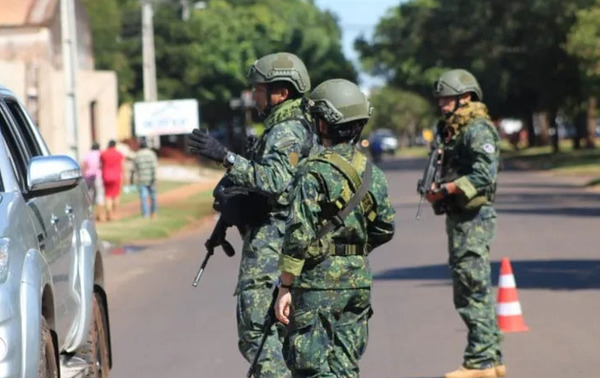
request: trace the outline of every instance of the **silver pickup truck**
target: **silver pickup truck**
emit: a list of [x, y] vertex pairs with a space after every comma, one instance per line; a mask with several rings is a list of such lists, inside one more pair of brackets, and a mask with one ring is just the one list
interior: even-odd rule
[[104, 273], [100, 243], [96, 233], [92, 208], [78, 163], [68, 156], [51, 155], [41, 135], [24, 108], [12, 92], [0, 85], [0, 364], [0, 377], [107, 377], [112, 364], [107, 297], [103, 287]]

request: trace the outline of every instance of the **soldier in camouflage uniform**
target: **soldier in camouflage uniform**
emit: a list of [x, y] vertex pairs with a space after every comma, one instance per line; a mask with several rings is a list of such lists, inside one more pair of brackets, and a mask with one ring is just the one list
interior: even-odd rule
[[194, 130], [190, 143], [192, 152], [224, 163], [228, 170], [226, 176], [234, 185], [252, 190], [265, 196], [268, 204], [268, 213], [265, 220], [246, 229], [243, 235], [243, 248], [236, 291], [237, 301], [238, 347], [243, 356], [251, 363], [254, 359], [264, 331], [269, 333], [256, 367], [255, 377], [268, 377], [279, 378], [291, 376], [282, 354], [283, 326], [276, 324], [269, 330], [263, 330], [263, 324], [272, 301], [278, 275], [277, 263], [282, 249], [287, 204], [281, 195], [288, 186], [300, 161], [307, 156], [312, 144], [313, 134], [309, 130], [301, 108], [302, 95], [310, 90], [310, 80], [305, 65], [297, 56], [289, 53], [276, 53], [262, 57], [251, 66], [249, 76], [253, 86], [253, 98], [260, 115], [265, 117], [265, 132], [251, 147], [247, 158], [233, 154], [202, 130]]
[[[388, 197], [386, 180], [383, 172], [369, 163], [364, 155], [355, 148], [355, 144], [372, 111], [368, 101], [355, 84], [343, 79], [335, 79], [323, 82], [309, 95], [309, 111], [316, 121], [318, 133], [325, 150], [306, 159], [298, 169], [290, 197], [292, 202], [279, 266], [281, 271], [279, 292], [275, 308], [276, 317], [283, 323], [288, 325], [288, 341], [289, 347], [288, 364], [294, 377], [359, 377], [358, 361], [366, 349], [369, 319], [371, 315], [371, 290], [372, 277], [367, 256], [373, 249], [389, 241], [394, 233], [394, 210]], [[363, 196], [360, 189], [364, 182]]]
[[467, 344], [462, 366], [456, 370], [446, 374], [446, 378], [502, 377], [505, 373], [500, 345], [501, 335], [497, 323], [492, 294], [490, 266], [490, 247], [496, 229], [496, 213], [493, 206], [499, 163], [499, 136], [490, 119], [487, 108], [482, 102], [482, 91], [475, 77], [466, 70], [457, 69], [444, 72], [434, 86], [434, 94], [444, 119], [437, 128], [441, 135], [443, 152], [442, 171], [442, 183], [427, 194], [426, 198], [432, 203], [437, 213], [446, 213], [446, 231], [448, 236], [449, 264], [452, 272], [454, 303], [455, 307], [468, 328]]

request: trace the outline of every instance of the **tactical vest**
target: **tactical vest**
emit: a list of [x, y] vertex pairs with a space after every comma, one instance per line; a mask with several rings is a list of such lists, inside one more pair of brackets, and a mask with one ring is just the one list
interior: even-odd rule
[[[270, 213], [275, 206], [277, 199], [266, 195], [259, 191], [244, 187], [236, 186], [228, 179], [224, 178], [218, 184], [213, 193], [215, 200], [213, 204], [213, 208], [221, 213], [225, 223], [237, 226], [242, 233], [248, 228], [253, 228], [259, 226], [268, 220]], [[314, 144], [315, 135], [314, 128], [303, 116], [296, 116], [289, 118], [281, 118], [280, 122], [275, 122], [265, 133], [262, 137], [256, 140], [245, 152], [245, 157], [254, 161], [258, 160], [263, 154], [268, 134], [274, 129], [275, 125], [281, 122], [293, 121], [300, 121], [307, 131], [307, 136], [301, 148], [300, 154], [300, 158], [303, 159], [309, 156]]]
[[351, 244], [332, 244], [327, 236], [340, 227], [344, 226], [344, 219], [359, 206], [361, 213], [370, 221], [374, 221], [376, 217], [375, 204], [372, 193], [368, 191], [372, 181], [372, 166], [365, 156], [356, 150], [350, 163], [339, 154], [329, 150], [310, 158], [309, 161], [320, 161], [330, 165], [343, 175], [346, 180], [339, 197], [329, 202], [321, 202], [322, 213], [321, 226], [317, 231], [315, 241], [309, 246], [308, 255], [315, 260], [321, 260], [330, 255], [342, 256], [367, 255], [370, 251], [366, 243], [361, 245]]
[[[451, 182], [462, 176], [471, 172], [473, 158], [470, 153], [466, 145], [465, 136], [470, 126], [460, 130], [456, 137], [444, 143], [444, 156], [442, 164], [441, 183]], [[467, 200], [462, 196], [450, 196], [442, 204], [442, 212], [451, 212], [472, 211], [479, 209], [480, 207], [491, 203], [494, 201], [496, 189], [496, 179], [489, 186], [480, 190], [477, 195], [469, 200]], [[493, 127], [484, 119], [473, 119], [470, 124], [479, 123], [483, 123], [490, 129]], [[499, 148], [497, 134], [494, 129], [496, 148]]]

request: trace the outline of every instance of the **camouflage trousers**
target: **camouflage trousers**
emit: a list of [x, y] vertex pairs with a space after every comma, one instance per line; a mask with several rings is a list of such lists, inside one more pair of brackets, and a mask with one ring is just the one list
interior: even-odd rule
[[500, 347], [502, 336], [498, 328], [491, 286], [490, 245], [495, 235], [496, 221], [495, 211], [491, 207], [485, 206], [480, 211], [472, 216], [458, 216], [448, 215], [446, 219], [446, 229], [448, 237], [449, 255], [449, 263], [452, 273], [454, 306], [464, 322], [468, 329], [467, 344], [464, 354], [464, 366], [471, 368], [486, 368], [502, 362], [502, 355]]
[[359, 377], [358, 361], [366, 350], [368, 335], [368, 320], [372, 314], [370, 302], [370, 289], [318, 290], [297, 289], [292, 291], [292, 310], [288, 332], [288, 365], [292, 371], [293, 377]]
[[238, 348], [247, 361], [252, 364], [265, 331], [268, 335], [258, 360], [255, 378], [283, 378], [291, 376], [284, 359], [283, 352], [283, 346], [285, 338], [285, 327], [277, 321], [267, 330], [263, 329], [267, 314], [272, 304], [273, 288], [242, 290], [238, 295], [237, 311], [238, 333]]
[[272, 300], [276, 281], [279, 275], [277, 264], [282, 243], [282, 229], [275, 224], [266, 224], [249, 232], [244, 238], [244, 243], [236, 292], [237, 296], [237, 307], [236, 312], [238, 336], [238, 348], [246, 360], [252, 364], [265, 331], [269, 333], [258, 360], [255, 378], [284, 378], [292, 376], [286, 365], [282, 350], [285, 337], [285, 328], [279, 321], [268, 330], [263, 329], [266, 317], [272, 306]]

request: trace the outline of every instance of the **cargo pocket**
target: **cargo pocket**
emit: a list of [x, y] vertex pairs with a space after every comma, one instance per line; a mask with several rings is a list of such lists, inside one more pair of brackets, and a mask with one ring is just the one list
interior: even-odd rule
[[297, 311], [293, 316], [288, 335], [290, 367], [298, 374], [299, 372], [303, 376], [320, 372], [326, 371], [327, 356], [330, 348], [328, 336], [319, 320], [318, 311], [308, 310], [310, 311]]

